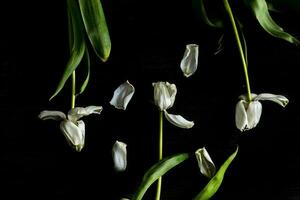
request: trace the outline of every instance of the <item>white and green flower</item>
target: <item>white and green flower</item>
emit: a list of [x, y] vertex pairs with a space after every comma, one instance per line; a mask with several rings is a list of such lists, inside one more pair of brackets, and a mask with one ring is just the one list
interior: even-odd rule
[[194, 126], [194, 122], [186, 120], [186, 119], [179, 115], [169, 114], [166, 110], [172, 107], [174, 103], [177, 91], [176, 85], [175, 84], [171, 84], [167, 82], [155, 82], [157, 83], [153, 83], [154, 91], [154, 99], [155, 105], [157, 105], [160, 111], [163, 111], [166, 118], [169, 122], [178, 127], [183, 128], [191, 128]]
[[197, 69], [198, 64], [199, 48], [197, 44], [189, 44], [187, 45], [185, 50], [184, 55], [181, 61], [180, 66], [181, 69], [184, 74], [185, 77], [189, 77], [194, 74]]
[[85, 116], [87, 116], [91, 114], [100, 114], [102, 110], [102, 106], [90, 106], [86, 107], [76, 107], [72, 109], [68, 112], [67, 117], [63, 112], [59, 111], [52, 111], [46, 110], [41, 112], [38, 117], [43, 120], [47, 120], [50, 119], [58, 121], [62, 121], [60, 123], [60, 129], [66, 138], [68, 142], [76, 151], [80, 152], [84, 146], [85, 138], [85, 124], [82, 120], [78, 120], [81, 118]]
[[263, 94], [255, 95], [257, 94], [252, 94], [252, 101], [248, 102], [247, 96], [243, 95], [239, 96], [240, 100], [237, 104], [236, 107], [235, 117], [236, 127], [241, 131], [245, 131], [256, 127], [259, 122], [262, 112], [262, 105], [259, 101], [264, 100], [272, 101], [284, 107], [288, 104], [289, 100], [285, 97], [281, 95], [277, 95], [266, 93], [261, 93]]

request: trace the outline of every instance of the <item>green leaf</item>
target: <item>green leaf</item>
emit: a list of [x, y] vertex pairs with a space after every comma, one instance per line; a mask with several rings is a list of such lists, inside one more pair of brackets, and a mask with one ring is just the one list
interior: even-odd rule
[[206, 0], [195, 0], [193, 1], [195, 8], [196, 6], [196, 11], [199, 12], [200, 16], [204, 22], [208, 25], [212, 27], [219, 28], [223, 27], [223, 23], [221, 19], [210, 19], [208, 16], [206, 7], [204, 1]]
[[79, 94], [82, 94], [85, 90], [88, 84], [90, 77], [90, 59], [88, 50], [87, 47], [84, 55], [83, 65], [87, 67], [87, 72], [86, 77], [80, 88]]
[[49, 101], [53, 98], [61, 91], [65, 84], [67, 80], [75, 69], [77, 68], [81, 61], [83, 57], [86, 48], [81, 27], [82, 27], [82, 21], [80, 17], [80, 14], [79, 9], [75, 1], [73, 0], [67, 0], [67, 7], [69, 18], [69, 31], [73, 31], [69, 33], [70, 47], [71, 54], [64, 71], [61, 79], [54, 93], [50, 98]]
[[279, 25], [277, 25], [270, 15], [267, 4], [265, 0], [244, 0], [244, 1], [252, 10], [255, 16], [260, 24], [266, 32], [275, 37], [280, 38], [294, 44], [299, 45], [300, 45], [300, 41], [299, 40], [283, 30]]
[[184, 161], [188, 158], [188, 154], [186, 153], [182, 153], [184, 154], [179, 154], [168, 157], [160, 161], [151, 167], [145, 174], [143, 178], [142, 182], [138, 188], [137, 191], [131, 199], [132, 200], [141, 200], [148, 189], [153, 183], [167, 172], [174, 167], [178, 165]]
[[106, 22], [104, 13], [100, 0], [79, 0], [79, 3], [82, 17], [88, 37], [92, 45], [97, 56], [104, 62], [107, 60], [110, 54], [111, 48], [111, 43], [108, 28]]
[[224, 175], [227, 169], [237, 154], [238, 152], [238, 146], [236, 150], [232, 155], [231, 154], [228, 158], [223, 164], [215, 175], [209, 182], [202, 190], [194, 199], [195, 200], [207, 200], [209, 199], [216, 193], [220, 186], [224, 177]]

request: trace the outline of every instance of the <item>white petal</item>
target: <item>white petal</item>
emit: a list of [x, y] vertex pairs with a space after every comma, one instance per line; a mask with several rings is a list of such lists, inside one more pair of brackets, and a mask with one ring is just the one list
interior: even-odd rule
[[80, 144], [76, 146], [76, 150], [79, 151], [81, 151], [84, 146], [85, 142], [85, 124], [82, 120], [78, 120], [80, 121], [77, 121], [77, 125], [81, 132], [81, 137], [82, 135], [81, 142]]
[[84, 145], [85, 133], [85, 126], [83, 121], [78, 121], [78, 126], [71, 121], [67, 120], [65, 120], [60, 123], [60, 128], [62, 132], [65, 136], [70, 145], [76, 149], [76, 151], [81, 151]]
[[241, 100], [237, 103], [235, 111], [235, 120], [236, 126], [240, 131], [244, 131], [247, 127], [248, 121], [245, 105], [247, 102], [245, 100]]
[[124, 171], [126, 169], [127, 165], [127, 151], [126, 146], [128, 146], [124, 143], [119, 141], [116, 141], [114, 145], [113, 144], [112, 153], [114, 165], [115, 170], [118, 171]]
[[198, 63], [198, 58], [199, 52], [198, 48], [199, 49], [197, 44], [188, 44], [187, 46], [186, 44], [186, 49], [184, 53], [184, 55], [181, 61], [180, 66], [180, 67], [184, 74], [184, 76], [188, 77], [194, 74], [197, 69]]
[[205, 150], [205, 147], [198, 149], [195, 153], [198, 163], [198, 165], [202, 174], [209, 178], [212, 178], [215, 174], [216, 170], [215, 166], [206, 149]]
[[193, 127], [194, 126], [194, 122], [193, 121], [189, 121], [183, 118], [182, 116], [178, 115], [171, 114], [167, 113], [167, 111], [164, 112], [164, 113], [167, 120], [174, 125], [178, 127], [188, 129]]
[[248, 125], [247, 129], [251, 129], [255, 127], [258, 123], [260, 119], [262, 111], [262, 106], [260, 102], [256, 101], [253, 101], [249, 103], [247, 110]]
[[76, 107], [72, 109], [68, 112], [68, 119], [74, 122], [75, 123], [81, 118], [84, 116], [87, 116], [91, 114], [100, 114], [103, 109], [102, 106], [90, 106], [86, 107]]
[[154, 99], [155, 105], [157, 105], [161, 111], [165, 110], [173, 106], [173, 104], [174, 104], [177, 91], [176, 85], [175, 84], [171, 84], [167, 82], [157, 82], [152, 84], [154, 88]]
[[46, 120], [50, 119], [54, 120], [59, 121], [66, 119], [66, 115], [63, 112], [59, 111], [52, 111], [44, 110], [46, 111], [42, 111], [39, 115], [38, 117], [43, 120]]
[[127, 81], [126, 82], [120, 85], [114, 92], [114, 94], [110, 102], [110, 104], [114, 106], [114, 107], [118, 109], [122, 109], [125, 110], [135, 91], [135, 90], [134, 86]]
[[262, 93], [258, 95], [255, 99], [255, 100], [259, 101], [260, 100], [267, 100], [272, 101], [282, 106], [283, 107], [285, 107], [289, 102], [289, 100], [284, 96], [280, 95], [276, 95], [268, 93]]

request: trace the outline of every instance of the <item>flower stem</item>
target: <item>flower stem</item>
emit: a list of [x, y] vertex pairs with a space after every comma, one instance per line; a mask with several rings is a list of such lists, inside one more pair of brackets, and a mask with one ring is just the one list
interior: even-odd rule
[[[163, 111], [160, 111], [159, 116], [159, 160], [162, 160], [163, 156]], [[161, 192], [162, 178], [161, 176], [158, 180], [157, 185], [157, 189], [156, 198], [154, 199], [159, 200], [160, 200]]]
[[252, 99], [251, 91], [250, 87], [250, 83], [248, 73], [247, 62], [246, 64], [245, 56], [243, 51], [243, 47], [242, 47], [239, 35], [237, 28], [232, 11], [230, 6], [228, 0], [223, 0], [225, 8], [229, 16], [232, 26], [236, 40], [238, 47], [240, 55], [242, 62], [243, 67], [245, 76], [247, 90], [248, 100], [251, 101]]
[[71, 102], [71, 108], [74, 108], [75, 107], [76, 93], [76, 74], [75, 69], [72, 73], [72, 87]]

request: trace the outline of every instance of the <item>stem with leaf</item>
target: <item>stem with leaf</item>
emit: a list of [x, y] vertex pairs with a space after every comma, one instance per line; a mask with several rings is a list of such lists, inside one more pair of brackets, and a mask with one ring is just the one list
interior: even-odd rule
[[244, 71], [246, 83], [248, 99], [250, 102], [252, 99], [251, 91], [250, 87], [250, 83], [248, 73], [247, 63], [245, 57], [243, 49], [239, 35], [235, 21], [231, 8], [229, 4], [228, 0], [223, 0], [224, 5], [227, 12], [229, 16], [232, 26], [236, 40], [238, 47]]
[[[163, 156], [163, 111], [160, 111], [159, 116], [159, 160], [162, 160]], [[161, 176], [158, 180], [157, 185], [156, 200], [160, 200], [161, 192], [162, 178]]]

